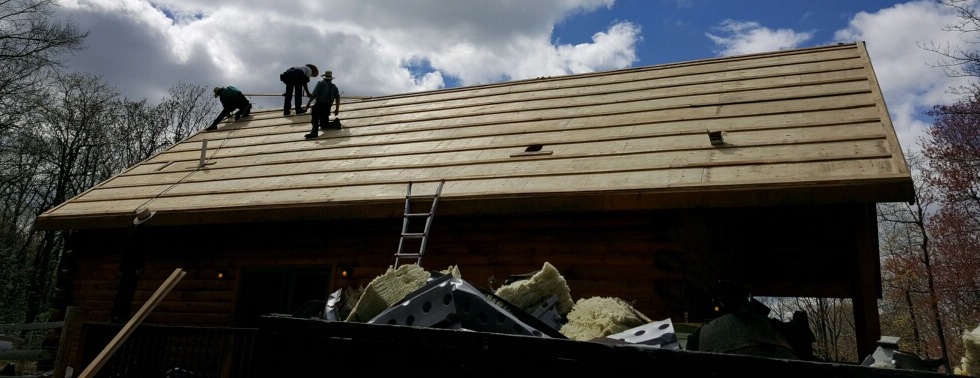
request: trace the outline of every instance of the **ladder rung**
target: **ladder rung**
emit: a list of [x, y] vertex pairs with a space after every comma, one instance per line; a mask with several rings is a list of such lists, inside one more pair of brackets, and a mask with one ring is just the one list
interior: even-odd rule
[[[401, 258], [415, 259], [419, 265], [425, 249], [427, 236], [429, 229], [429, 225], [436, 209], [443, 186], [444, 181], [440, 181], [434, 194], [412, 194], [412, 182], [408, 182], [408, 189], [405, 198], [404, 218], [402, 232], [397, 251], [395, 255], [395, 267], [397, 268]], [[420, 218], [422, 217], [428, 218], [426, 223], [424, 232], [406, 232], [409, 224], [409, 218]], [[418, 253], [402, 253], [405, 239], [421, 239]], [[413, 206], [412, 199], [422, 199], [414, 204], [416, 208], [425, 205], [431, 205], [431, 211], [420, 213], [411, 213], [410, 210]]]

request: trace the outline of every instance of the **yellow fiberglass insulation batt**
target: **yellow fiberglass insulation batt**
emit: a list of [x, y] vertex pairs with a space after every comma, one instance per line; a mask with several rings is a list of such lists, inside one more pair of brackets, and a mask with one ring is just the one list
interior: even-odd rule
[[628, 303], [622, 299], [605, 297], [593, 297], [580, 299], [576, 302], [567, 317], [567, 323], [561, 327], [559, 332], [570, 339], [580, 341], [587, 341], [618, 333], [649, 323], [649, 319], [638, 312]]
[[557, 295], [558, 299], [554, 311], [563, 316], [569, 313], [573, 304], [569, 288], [565, 280], [554, 266], [545, 261], [542, 269], [527, 279], [514, 282], [497, 289], [494, 294], [503, 299], [529, 313], [533, 313], [539, 305], [553, 295]]

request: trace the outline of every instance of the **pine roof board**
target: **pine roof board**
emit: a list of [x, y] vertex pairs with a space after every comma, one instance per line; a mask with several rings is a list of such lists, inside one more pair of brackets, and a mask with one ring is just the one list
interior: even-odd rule
[[[221, 123], [216, 131], [202, 131], [38, 216], [36, 226], [43, 229], [123, 227], [131, 224], [136, 211], [144, 207], [156, 212], [153, 223], [174, 225], [292, 219], [402, 216], [407, 182], [413, 182], [413, 193], [432, 193], [439, 180], [446, 180], [440, 199], [440, 214], [575, 210], [623, 210], [717, 206], [750, 206], [861, 202], [912, 202], [913, 182], [863, 41], [836, 45], [439, 90], [344, 101], [341, 105], [342, 130], [328, 130], [312, 141], [302, 138], [310, 130], [309, 115], [284, 117], [279, 110], [255, 111], [249, 120]], [[723, 131], [724, 144], [712, 145], [707, 133]]]

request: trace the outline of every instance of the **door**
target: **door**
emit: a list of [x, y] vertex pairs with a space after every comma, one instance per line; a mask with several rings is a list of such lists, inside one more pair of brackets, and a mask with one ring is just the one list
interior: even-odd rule
[[235, 322], [238, 327], [256, 327], [260, 316], [272, 314], [294, 314], [310, 301], [318, 300], [323, 302], [327, 299], [331, 278], [332, 267], [328, 266], [276, 266], [272, 267], [253, 267], [243, 268], [239, 284], [235, 314]]

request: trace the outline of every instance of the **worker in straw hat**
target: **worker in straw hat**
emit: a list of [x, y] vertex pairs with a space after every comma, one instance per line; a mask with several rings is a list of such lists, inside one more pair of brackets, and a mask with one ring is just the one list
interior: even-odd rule
[[340, 124], [338, 119], [333, 122], [329, 122], [329, 117], [331, 104], [335, 105], [334, 112], [335, 117], [339, 114], [340, 98], [339, 89], [332, 81], [332, 71], [326, 71], [315, 87], [311, 95], [307, 104], [308, 109], [313, 103], [311, 115], [312, 131], [304, 137], [308, 139], [317, 138], [319, 128], [328, 129], [326, 128], [340, 129]]
[[216, 87], [213, 89], [214, 97], [219, 98], [222, 108], [220, 113], [206, 130], [210, 131], [217, 129], [217, 125], [224, 119], [231, 115], [231, 112], [237, 110], [234, 116], [235, 121], [238, 121], [240, 118], [249, 116], [252, 105], [241, 91], [233, 86], [226, 86], [224, 87]]
[[292, 67], [283, 72], [280, 76], [280, 80], [286, 85], [286, 90], [284, 94], [284, 115], [289, 117], [290, 113], [291, 102], [295, 99], [295, 111], [297, 115], [307, 112], [302, 107], [302, 97], [304, 93], [310, 97], [310, 92], [308, 88], [308, 84], [311, 78], [319, 75], [318, 68], [312, 64], [304, 64], [306, 65]]

